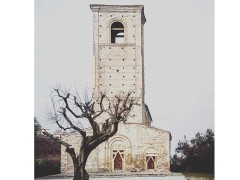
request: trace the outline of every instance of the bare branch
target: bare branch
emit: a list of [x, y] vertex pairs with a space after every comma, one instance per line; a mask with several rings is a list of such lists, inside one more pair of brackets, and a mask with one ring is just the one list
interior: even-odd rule
[[73, 127], [66, 127], [66, 128], [61, 125], [57, 119], [56, 123], [60, 129], [63, 129], [65, 131], [72, 128]]
[[68, 117], [66, 113], [66, 109], [65, 108], [61, 108], [62, 110], [61, 114], [62, 114], [65, 119], [73, 129], [77, 130], [83, 137], [84, 139], [86, 136], [86, 132], [81, 129], [73, 124], [69, 117]]
[[67, 96], [65, 97], [61, 95], [60, 94], [59, 89], [55, 89], [56, 93], [57, 91], [58, 96], [62, 98], [64, 100], [65, 106], [70, 113], [71, 111], [71, 114], [75, 116], [77, 118], [81, 118], [85, 117], [82, 115], [78, 115], [72, 111], [73, 110], [69, 107], [68, 100], [69, 96], [70, 98], [70, 93], [67, 93]]
[[[99, 113], [98, 113], [92, 118], [94, 119], [101, 115], [105, 110], [104, 111], [103, 101], [106, 96], [105, 94], [101, 93], [100, 100], [100, 105], [99, 103], [100, 109]], [[93, 105], [93, 107], [94, 107], [94, 106]]]
[[48, 137], [59, 143], [63, 145], [67, 148], [69, 148], [71, 145], [63, 141], [58, 137], [55, 137], [51, 134], [46, 131], [47, 130], [42, 130], [42, 133]]
[[[85, 115], [85, 112], [82, 106], [83, 106], [81, 102], [78, 102], [76, 96], [74, 96], [74, 102], [77, 107], [81, 110], [82, 114]], [[84, 117], [85, 117], [86, 116], [84, 116]]]

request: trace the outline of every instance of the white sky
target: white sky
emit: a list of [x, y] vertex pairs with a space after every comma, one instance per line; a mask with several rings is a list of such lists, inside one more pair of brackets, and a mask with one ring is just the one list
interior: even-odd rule
[[193, 137], [196, 132], [203, 132], [208, 128], [214, 128], [214, 4], [213, 0], [158, 0], [160, 1], [142, 0], [123, 0], [119, 1], [113, 0], [104, 1], [96, 0], [89, 1], [83, 0], [35, 0], [35, 115], [42, 125], [46, 128], [54, 129], [54, 126], [46, 122], [46, 106], [50, 101], [49, 95], [52, 87], [57, 83], [67, 87], [75, 88], [75, 83], [81, 92], [87, 87], [91, 88], [92, 78], [92, 57], [93, 53], [92, 30], [92, 12], [89, 7], [91, 3], [114, 4], [143, 4], [145, 9], [145, 14], [147, 21], [144, 27], [145, 47], [145, 67], [146, 103], [149, 107], [155, 127], [170, 131], [172, 134], [172, 154], [178, 142], [185, 135], [189, 138]]

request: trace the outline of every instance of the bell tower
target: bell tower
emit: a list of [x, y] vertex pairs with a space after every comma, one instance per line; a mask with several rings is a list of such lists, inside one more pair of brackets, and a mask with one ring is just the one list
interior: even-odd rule
[[144, 93], [145, 95], [144, 86], [144, 37], [143, 35], [144, 25], [146, 21], [144, 13], [144, 9], [143, 5], [109, 5], [91, 4], [90, 7], [93, 12], [93, 57], [94, 61], [93, 78], [93, 88], [95, 97], [99, 96], [101, 92], [106, 92], [107, 96], [111, 98], [120, 93], [125, 94], [132, 90], [132, 95], [139, 98], [139, 104], [142, 106], [135, 106], [131, 116], [126, 123], [133, 123], [150, 124], [149, 112], [144, 102]]

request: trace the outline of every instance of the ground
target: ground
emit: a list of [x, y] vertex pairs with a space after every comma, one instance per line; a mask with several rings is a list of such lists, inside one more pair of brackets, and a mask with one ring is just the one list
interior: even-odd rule
[[[214, 180], [214, 176], [213, 174], [193, 173], [173, 173], [169, 172], [163, 173], [150, 172], [152, 173], [144, 172], [140, 172], [136, 173], [132, 172], [130, 173], [110, 173], [106, 174], [102, 173], [90, 173], [90, 180], [113, 180], [117, 179], [132, 180]], [[72, 180], [72, 175], [68, 174], [56, 174], [58, 175], [53, 175], [40, 178], [36, 178], [35, 180]]]
[[[131, 172], [133, 173], [111, 173], [106, 174], [102, 173], [95, 173], [97, 174], [90, 173], [90, 180], [113, 180], [117, 179], [132, 180], [187, 180], [182, 174], [178, 173], [173, 173], [169, 172], [163, 173], [150, 172], [152, 173], [147, 172], [135, 173]], [[34, 179], [37, 180], [72, 180], [72, 175], [65, 174], [61, 174], [57, 175], [53, 175], [45, 177]]]
[[[117, 179], [132, 180], [185, 180], [187, 179], [183, 176], [167, 176], [165, 177], [118, 177]], [[90, 180], [116, 180], [116, 178], [117, 177], [113, 177], [109, 178], [111, 177], [105, 178], [102, 177], [98, 178], [90, 178]], [[72, 178], [67, 178], [69, 179], [56, 179], [59, 180], [72, 180]], [[41, 180], [55, 180], [53, 179], [42, 179], [41, 177]]]

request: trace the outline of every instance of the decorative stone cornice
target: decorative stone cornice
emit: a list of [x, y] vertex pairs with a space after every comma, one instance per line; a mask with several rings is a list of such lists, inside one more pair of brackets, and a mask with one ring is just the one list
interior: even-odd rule
[[146, 20], [144, 12], [144, 6], [142, 5], [112, 5], [96, 4], [90, 4], [90, 7], [93, 12], [132, 12], [141, 11], [142, 17], [142, 23], [145, 24]]
[[108, 7], [121, 8], [126, 8], [124, 7], [131, 8], [141, 8], [141, 9], [145, 6], [141, 5], [111, 5], [97, 4], [90, 4], [90, 8], [92, 9], [97, 8], [104, 8]]

